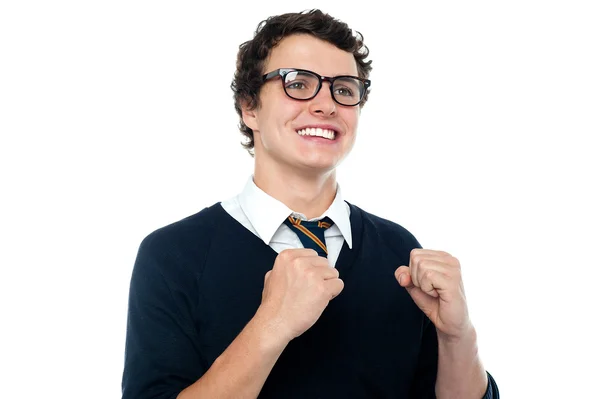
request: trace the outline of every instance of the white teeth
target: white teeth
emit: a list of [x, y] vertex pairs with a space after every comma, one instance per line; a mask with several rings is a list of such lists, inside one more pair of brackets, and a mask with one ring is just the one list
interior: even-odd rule
[[335, 138], [335, 133], [333, 130], [317, 128], [308, 128], [297, 131], [298, 135], [304, 136], [308, 135], [313, 136], [323, 137], [332, 140]]

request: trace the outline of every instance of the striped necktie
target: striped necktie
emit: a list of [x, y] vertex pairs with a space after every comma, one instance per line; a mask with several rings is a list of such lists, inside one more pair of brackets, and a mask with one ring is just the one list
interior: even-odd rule
[[290, 216], [283, 222], [296, 233], [305, 248], [315, 249], [320, 257], [327, 257], [327, 251], [324, 234], [326, 229], [330, 227], [334, 224], [330, 218], [326, 217], [318, 221], [304, 221]]

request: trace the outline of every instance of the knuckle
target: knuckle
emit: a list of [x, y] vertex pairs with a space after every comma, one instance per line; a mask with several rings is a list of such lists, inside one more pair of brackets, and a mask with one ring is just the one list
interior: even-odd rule
[[316, 269], [311, 267], [312, 268], [305, 268], [304, 271], [305, 277], [306, 275], [309, 279], [313, 279], [317, 277], [317, 273], [318, 274]]
[[424, 280], [431, 280], [434, 276], [435, 272], [431, 270], [426, 270], [423, 272], [423, 276], [422, 276]]
[[462, 279], [462, 274], [460, 269], [455, 269], [453, 273], [452, 272], [452, 277], [458, 279]]
[[291, 265], [296, 268], [302, 268], [304, 264], [302, 258], [297, 257], [290, 260]]
[[281, 251], [279, 255], [280, 258], [285, 261], [290, 261], [294, 258], [293, 255], [293, 251], [289, 249], [284, 249], [286, 250]]
[[409, 256], [409, 260], [414, 262], [415, 258], [419, 255], [419, 253], [417, 249], [412, 249]]
[[461, 268], [460, 261], [455, 257], [451, 257], [450, 260], [452, 265], [459, 269]]
[[417, 254], [412, 257], [412, 263], [416, 265], [421, 266], [423, 261], [422, 257], [421, 256]]

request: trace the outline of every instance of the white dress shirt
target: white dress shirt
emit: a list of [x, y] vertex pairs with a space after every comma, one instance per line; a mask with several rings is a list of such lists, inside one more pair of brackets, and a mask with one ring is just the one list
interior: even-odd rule
[[[291, 215], [302, 220], [308, 220], [305, 215], [294, 211], [278, 200], [272, 197], [255, 185], [252, 175], [240, 194], [228, 200], [221, 202], [222, 207], [236, 220], [272, 248], [278, 253], [285, 249], [298, 248], [304, 247], [296, 233], [282, 222]], [[328, 250], [328, 259], [330, 266], [334, 267], [343, 246], [344, 240], [348, 243], [349, 248], [352, 248], [352, 240], [350, 218], [350, 206], [342, 200], [341, 190], [338, 183], [336, 190], [336, 195], [332, 204], [321, 216], [309, 220], [313, 221], [328, 217], [333, 220], [334, 225], [325, 230], [325, 244]]]

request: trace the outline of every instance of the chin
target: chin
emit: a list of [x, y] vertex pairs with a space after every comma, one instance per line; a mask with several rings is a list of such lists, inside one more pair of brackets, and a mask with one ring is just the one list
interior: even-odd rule
[[341, 163], [342, 159], [339, 154], [327, 153], [318, 154], [314, 152], [298, 151], [292, 153], [288, 153], [289, 155], [284, 159], [288, 161], [288, 164], [294, 168], [297, 168], [308, 172], [315, 173], [315, 172], [320, 174], [329, 172], [333, 170]]
[[317, 161], [313, 162], [305, 162], [302, 168], [310, 171], [321, 174], [330, 172], [336, 168], [339, 163], [338, 162], [324, 161]]

